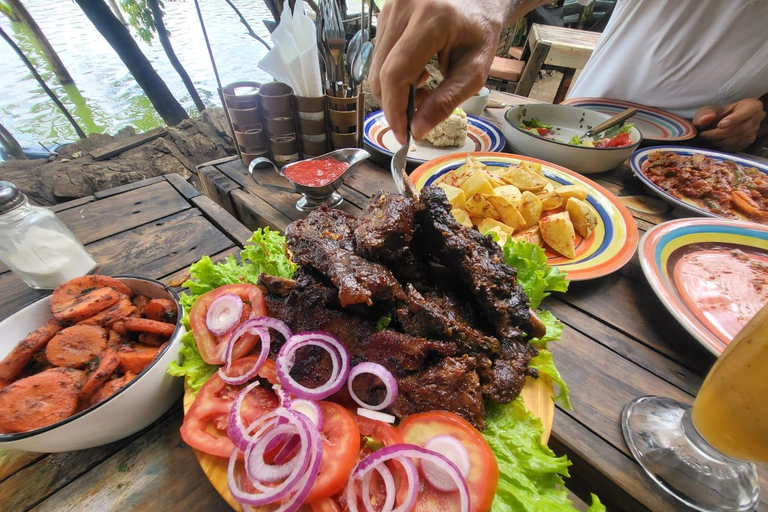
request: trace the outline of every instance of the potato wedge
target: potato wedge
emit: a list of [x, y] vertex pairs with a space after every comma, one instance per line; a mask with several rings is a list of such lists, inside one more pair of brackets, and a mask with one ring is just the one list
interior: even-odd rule
[[493, 186], [485, 175], [484, 173], [479, 172], [474, 174], [461, 185], [461, 188], [464, 192], [467, 199], [478, 193], [483, 194], [493, 194]]
[[497, 210], [485, 199], [481, 193], [477, 193], [467, 199], [465, 203], [465, 208], [468, 212], [472, 220], [475, 225], [479, 224], [483, 219], [488, 218], [499, 220], [500, 216]]
[[502, 247], [505, 245], [510, 235], [497, 226], [488, 230], [485, 232], [497, 234], [498, 238], [497, 243]]
[[496, 171], [492, 170], [489, 168], [482, 171], [482, 172], [494, 188], [505, 185], [502, 179], [501, 174]]
[[460, 187], [466, 180], [470, 178], [474, 171], [469, 170], [466, 163], [458, 168], [445, 174], [437, 180], [437, 184], [442, 183], [456, 187]]
[[576, 197], [577, 199], [584, 200], [588, 197], [589, 191], [585, 188], [578, 185], [567, 185], [556, 188], [557, 192], [562, 196], [565, 202], [571, 197]]
[[552, 192], [556, 189], [555, 188], [551, 181], [550, 183], [549, 180], [546, 185], [541, 190], [536, 192], [537, 195], [545, 194], [546, 193]]
[[575, 229], [583, 238], [588, 238], [592, 233], [598, 223], [598, 218], [597, 214], [587, 202], [571, 197], [566, 204], [566, 210], [568, 213]]
[[516, 187], [512, 185], [505, 185], [498, 187], [494, 188], [494, 195], [503, 197], [509, 201], [512, 205], [519, 209], [522, 202], [522, 195], [520, 190]]
[[485, 164], [477, 160], [471, 156], [467, 156], [466, 161], [467, 169], [473, 173], [477, 173], [478, 172], [483, 171], [488, 168]]
[[562, 205], [564, 201], [562, 197], [555, 191], [537, 195], [538, 198], [542, 205], [542, 209], [546, 211], [558, 208]]
[[542, 167], [542, 165], [538, 163], [528, 162], [521, 162], [521, 165], [529, 172], [543, 176]]
[[504, 232], [509, 235], [513, 235], [514, 229], [506, 224], [502, 222], [489, 218], [485, 218], [478, 226], [478, 230], [482, 233], [492, 230], [500, 230]]
[[515, 186], [521, 190], [537, 191], [543, 189], [548, 182], [546, 179], [539, 175], [529, 171], [523, 167], [510, 166], [506, 173], [502, 177], [504, 182]]
[[472, 222], [468, 213], [466, 210], [454, 208], [451, 212], [456, 220], [463, 226], [468, 228], [472, 228], [473, 226]]
[[540, 231], [540, 227], [537, 225], [522, 231], [518, 232], [511, 237], [517, 241], [525, 241], [532, 244], [540, 246], [542, 245], [542, 240]]
[[508, 226], [511, 230], [510, 234], [526, 225], [524, 218], [517, 209], [506, 197], [493, 194], [484, 196], [487, 201], [496, 209], [499, 215], [499, 220], [504, 224]]
[[541, 236], [545, 243], [555, 251], [569, 259], [575, 259], [575, 235], [574, 228], [567, 211], [551, 215], [544, 218], [539, 222]]
[[543, 209], [540, 201], [531, 191], [524, 191], [522, 194], [522, 202], [519, 211], [525, 220], [525, 224], [520, 229], [526, 229], [539, 224]]
[[447, 197], [449, 201], [453, 208], [464, 208], [466, 200], [466, 196], [463, 189], [442, 183], [439, 183], [437, 186], [445, 191]]

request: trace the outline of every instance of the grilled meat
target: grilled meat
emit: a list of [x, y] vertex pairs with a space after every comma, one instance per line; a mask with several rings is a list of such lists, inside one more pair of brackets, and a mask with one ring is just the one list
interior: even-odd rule
[[374, 300], [391, 300], [404, 296], [402, 288], [391, 272], [382, 264], [371, 262], [354, 253], [355, 246], [353, 232], [357, 222], [356, 218], [339, 210], [333, 210], [322, 207], [314, 211], [305, 219], [293, 222], [286, 230], [287, 245], [297, 263], [315, 268], [329, 278], [338, 289], [338, 296], [342, 306], [364, 303], [370, 306]]
[[440, 263], [454, 272], [468, 290], [472, 291], [476, 302], [486, 321], [495, 328], [497, 335], [502, 339], [516, 339], [526, 331], [531, 332], [529, 301], [522, 288], [517, 282], [517, 271], [504, 263], [502, 251], [494, 241], [475, 230], [462, 227], [451, 214], [451, 207], [443, 190], [437, 187], [425, 187], [421, 192], [419, 209], [417, 213], [417, 222], [432, 254]]

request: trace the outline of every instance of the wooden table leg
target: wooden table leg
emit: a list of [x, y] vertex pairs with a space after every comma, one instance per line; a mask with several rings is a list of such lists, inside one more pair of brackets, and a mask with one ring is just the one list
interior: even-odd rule
[[555, 104], [559, 104], [564, 101], [568, 91], [570, 88], [573, 78], [575, 74], [576, 70], [572, 68], [562, 68], [563, 75], [560, 84], [553, 102]]
[[541, 42], [537, 42], [533, 49], [531, 50], [531, 54], [521, 75], [520, 80], [515, 91], [516, 95], [528, 96], [534, 84], [540, 70], [546, 59], [551, 47], [550, 43]]

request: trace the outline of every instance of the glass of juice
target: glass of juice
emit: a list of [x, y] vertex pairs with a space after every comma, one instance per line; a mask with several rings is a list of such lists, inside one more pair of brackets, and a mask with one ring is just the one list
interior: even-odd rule
[[768, 303], [737, 335], [720, 356], [706, 377], [692, 408], [675, 400], [654, 396], [637, 398], [625, 407], [622, 417], [622, 429], [628, 445], [635, 458], [654, 481], [670, 494], [694, 509], [701, 511], [750, 511], [755, 509], [759, 498], [758, 478], [753, 462], [768, 462], [768, 407], [765, 400], [768, 395]]

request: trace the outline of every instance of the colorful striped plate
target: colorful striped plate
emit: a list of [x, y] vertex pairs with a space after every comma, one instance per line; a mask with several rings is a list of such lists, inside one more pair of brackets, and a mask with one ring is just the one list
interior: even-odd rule
[[[708, 210], [702, 208], [691, 199], [675, 197], [651, 181], [643, 172], [643, 167], [650, 154], [659, 151], [671, 152], [676, 154], [689, 156], [699, 154], [718, 160], [729, 160], [748, 167], [753, 167], [764, 173], [768, 174], [768, 165], [757, 161], [721, 152], [690, 147], [672, 146], [655, 146], [635, 151], [630, 158], [630, 166], [638, 178], [652, 191], [673, 205], [689, 211], [695, 214], [716, 217], [720, 216]], [[735, 212], [740, 220], [749, 220], [739, 213]]]
[[642, 105], [624, 101], [600, 98], [570, 98], [561, 103], [565, 105], [577, 106], [611, 115], [615, 114], [632, 107], [637, 108], [639, 112], [630, 120], [641, 133], [645, 141], [664, 143], [674, 141], [684, 141], [696, 137], [697, 131], [691, 122], [683, 118], [662, 110]]
[[690, 334], [715, 355], [721, 354], [732, 339], [768, 300], [768, 226], [740, 221], [708, 218], [704, 219], [680, 219], [660, 224], [647, 232], [640, 243], [639, 258], [644, 274], [662, 303]]
[[567, 271], [569, 280], [576, 281], [592, 279], [604, 276], [617, 270], [627, 263], [634, 253], [639, 239], [636, 223], [628, 210], [619, 200], [603, 187], [579, 174], [551, 163], [530, 157], [500, 153], [478, 152], [444, 156], [428, 162], [418, 167], [410, 176], [417, 189], [433, 184], [442, 175], [463, 165], [468, 155], [489, 166], [504, 166], [515, 165], [522, 161], [537, 163], [541, 164], [544, 175], [556, 186], [575, 184], [581, 185], [590, 191], [587, 200], [598, 214], [599, 224], [589, 238], [583, 239], [576, 233], [576, 258], [571, 260], [547, 249], [548, 263]]
[[[467, 138], [463, 147], [437, 147], [425, 141], [415, 143], [416, 149], [408, 153], [408, 163], [423, 163], [439, 157], [460, 152], [464, 153], [474, 151], [502, 151], [505, 145], [505, 138], [501, 130], [489, 122], [480, 118], [468, 115], [468, 129]], [[395, 137], [382, 111], [371, 112], [366, 118], [364, 125], [364, 141], [366, 145], [381, 153], [391, 156], [400, 149], [401, 145]]]

